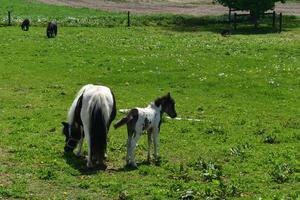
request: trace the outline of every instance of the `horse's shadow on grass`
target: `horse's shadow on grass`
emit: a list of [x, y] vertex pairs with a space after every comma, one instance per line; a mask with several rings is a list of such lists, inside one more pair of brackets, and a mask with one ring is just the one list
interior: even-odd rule
[[[73, 168], [77, 170], [83, 175], [90, 175], [95, 174], [101, 171], [116, 172], [123, 172], [130, 171], [138, 169], [133, 167], [127, 166], [126, 165], [122, 167], [118, 168], [113, 168], [107, 169], [100, 166], [99, 166], [92, 168], [87, 168], [86, 163], [87, 162], [84, 156], [80, 156], [80, 157], [77, 156], [73, 153], [64, 153], [63, 156], [63, 158], [67, 161], [65, 162]], [[149, 165], [151, 164], [145, 161], [144, 161], [136, 164], [139, 166], [137, 167], [145, 165]]]
[[86, 164], [87, 162], [84, 156], [77, 156], [73, 153], [65, 153], [64, 152], [63, 157], [69, 165], [73, 168], [77, 170], [83, 175], [89, 175], [99, 173], [97, 172], [102, 171], [106, 169], [102, 166], [98, 166], [93, 168], [87, 168]]
[[[84, 156], [80, 156], [80, 157], [77, 156], [73, 153], [64, 153], [63, 156], [67, 163], [69, 165], [73, 168], [77, 170], [83, 175], [90, 175], [95, 174], [101, 171], [114, 172], [124, 172], [136, 170], [138, 169], [138, 167], [151, 165], [151, 163], [144, 161], [137, 163], [137, 167], [133, 167], [125, 165], [123, 167], [115, 168], [109, 168], [107, 169], [100, 166], [99, 166], [92, 168], [87, 168], [86, 163], [87, 162]], [[157, 166], [161, 164], [159, 163], [154, 163]]]
[[86, 165], [86, 159], [83, 157], [79, 157], [77, 156], [73, 153], [64, 153], [63, 156], [63, 158], [67, 161], [65, 162], [73, 168], [79, 170], [82, 174], [87, 170]]

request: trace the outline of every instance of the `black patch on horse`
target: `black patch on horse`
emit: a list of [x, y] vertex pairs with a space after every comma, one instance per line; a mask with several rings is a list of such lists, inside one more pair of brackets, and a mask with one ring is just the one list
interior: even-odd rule
[[48, 38], [52, 38], [56, 36], [57, 36], [57, 24], [54, 22], [49, 22], [47, 28], [46, 33]]
[[24, 19], [24, 20], [21, 24], [21, 29], [24, 31], [28, 31], [29, 29], [30, 23], [29, 19]]
[[143, 130], [142, 128], [143, 131], [148, 129], [150, 124], [150, 122], [146, 117], [143, 124]]
[[171, 96], [169, 92], [168, 94], [161, 97], [157, 98], [154, 102], [157, 107], [159, 107], [161, 106], [160, 118], [159, 127], [160, 128], [162, 117], [162, 116], [164, 112], [168, 114], [171, 118], [173, 118], [177, 117], [177, 114], [175, 110], [175, 102], [173, 98]]
[[[66, 137], [66, 144], [64, 148], [65, 152], [69, 152], [73, 151], [76, 147], [78, 143], [79, 140], [83, 137], [84, 137], [84, 133], [82, 133], [83, 124], [81, 119], [80, 112], [81, 114], [82, 105], [83, 93], [78, 99], [75, 109], [74, 113], [73, 122], [72, 124], [69, 124], [65, 122], [61, 123], [64, 125], [63, 130], [63, 132]], [[71, 131], [71, 133], [68, 132]]]
[[81, 111], [82, 107], [83, 93], [78, 99], [76, 107], [75, 106], [74, 117], [73, 122], [75, 123], [79, 126], [83, 126], [82, 120], [81, 117]]

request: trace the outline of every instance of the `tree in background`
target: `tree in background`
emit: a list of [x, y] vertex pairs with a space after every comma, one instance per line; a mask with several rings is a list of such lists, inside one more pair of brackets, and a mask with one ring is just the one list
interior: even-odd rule
[[257, 27], [257, 23], [260, 18], [265, 11], [272, 9], [275, 7], [275, 3], [278, 2], [285, 3], [286, 0], [215, 0], [219, 3], [226, 7], [238, 10], [246, 11], [250, 11], [250, 15], [256, 27]]

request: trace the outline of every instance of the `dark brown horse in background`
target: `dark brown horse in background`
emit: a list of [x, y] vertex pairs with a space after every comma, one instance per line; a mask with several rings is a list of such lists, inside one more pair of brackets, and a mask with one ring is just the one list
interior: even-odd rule
[[46, 33], [48, 38], [55, 38], [53, 37], [57, 36], [57, 26], [56, 22], [49, 22], [48, 24]]
[[23, 19], [25, 20], [21, 23], [21, 27], [23, 31], [28, 31], [29, 29], [30, 23], [29, 19]]

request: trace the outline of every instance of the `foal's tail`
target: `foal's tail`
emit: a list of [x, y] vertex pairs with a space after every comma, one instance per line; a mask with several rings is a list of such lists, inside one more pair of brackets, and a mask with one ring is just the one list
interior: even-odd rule
[[116, 129], [128, 123], [132, 120], [135, 119], [137, 120], [138, 116], [138, 110], [136, 109], [131, 109], [127, 115], [127, 116], [118, 121], [115, 125], [114, 123], [114, 128]]

